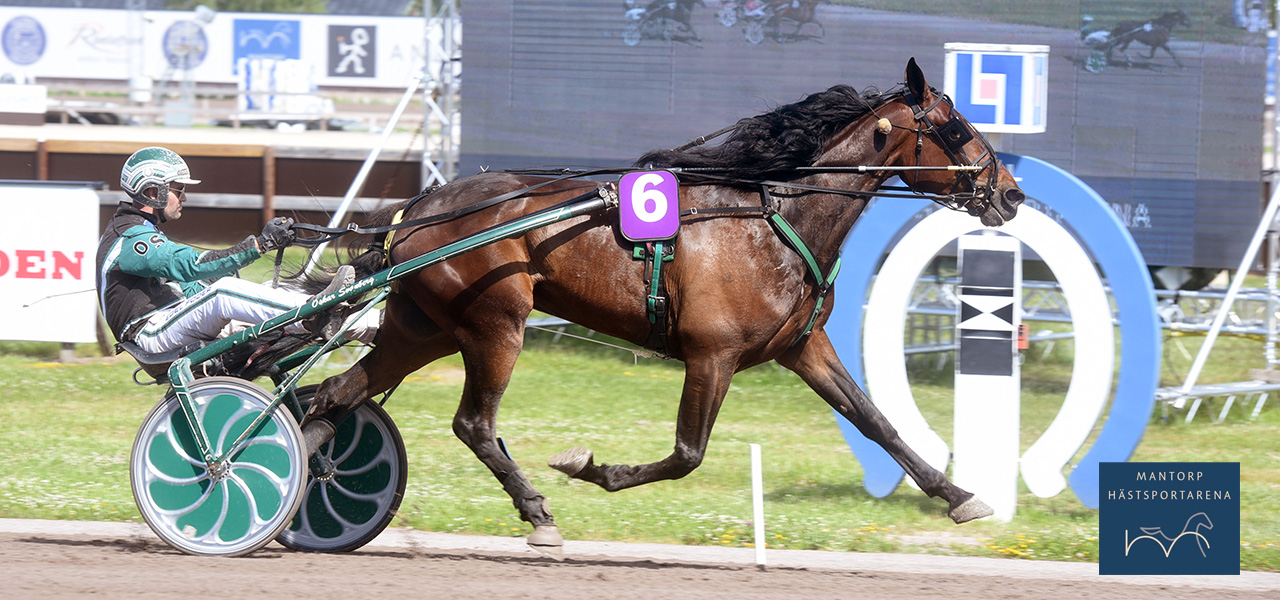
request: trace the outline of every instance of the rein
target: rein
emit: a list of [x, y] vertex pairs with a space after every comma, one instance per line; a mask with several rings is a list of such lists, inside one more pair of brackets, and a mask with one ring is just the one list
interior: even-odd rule
[[373, 235], [392, 232], [401, 229], [439, 223], [460, 218], [504, 202], [521, 197], [526, 194], [556, 182], [598, 175], [624, 173], [635, 169], [612, 168], [569, 172], [534, 185], [493, 197], [469, 206], [443, 213], [405, 221], [399, 220], [412, 206], [435, 191], [439, 186], [429, 188], [408, 201], [404, 207], [399, 211], [391, 224], [373, 227], [362, 227], [353, 222], [344, 227], [332, 228], [304, 223], [295, 223], [292, 227], [296, 229], [318, 232], [323, 236], [295, 240], [300, 244], [314, 246], [331, 241], [346, 234]]
[[[948, 97], [935, 91], [936, 101], [923, 110], [914, 94], [907, 90], [902, 97], [913, 114], [917, 128], [894, 124], [883, 118], [876, 125], [885, 134], [893, 127], [916, 133], [916, 166], [864, 166], [796, 167], [790, 170], [799, 176], [812, 173], [918, 173], [922, 171], [953, 171], [966, 180], [972, 191], [944, 194], [915, 191], [912, 187], [886, 186], [873, 191], [857, 191], [768, 179], [749, 179], [721, 174], [729, 169], [717, 167], [672, 167], [665, 170], [690, 176], [707, 184], [716, 183], [760, 187], [761, 206], [691, 208], [680, 212], [678, 216], [760, 216], [766, 219], [782, 240], [802, 257], [807, 273], [814, 279], [818, 294], [814, 309], [803, 330], [791, 344], [796, 344], [811, 333], [840, 268], [841, 259], [838, 254], [825, 274], [811, 250], [794, 228], [777, 210], [773, 197], [777, 187], [800, 192], [779, 195], [793, 197], [816, 193], [864, 200], [875, 197], [904, 198], [925, 198], [954, 211], [984, 211], [993, 200], [998, 172], [994, 148], [983, 138], [984, 152], [971, 162], [962, 148], [974, 138], [970, 124], [957, 113]], [[307, 224], [295, 224], [294, 228], [321, 233], [320, 237], [297, 240], [303, 245], [318, 245], [349, 233], [367, 235], [388, 234], [382, 242], [369, 247], [382, 252], [384, 260], [389, 260], [394, 231], [457, 219], [527, 194], [552, 183], [602, 175], [614, 175], [636, 170], [632, 168], [606, 168], [587, 170], [520, 170], [507, 172], [548, 177], [545, 181], [448, 212], [405, 221], [401, 218], [418, 202], [434, 191], [436, 187], [429, 188], [408, 201], [387, 225], [365, 228], [352, 223], [343, 228], [330, 228]], [[920, 164], [925, 134], [934, 137], [953, 164], [944, 166], [925, 166]], [[735, 124], [708, 135], [700, 136], [674, 150], [684, 151], [735, 130], [739, 126]], [[940, 127], [927, 115], [945, 101], [952, 110], [950, 119]], [[982, 187], [971, 173], [991, 169]], [[880, 116], [871, 108], [872, 116]]]
[[[855, 191], [766, 179], [748, 179], [716, 174], [729, 169], [714, 167], [675, 167], [667, 170], [717, 182], [759, 187], [767, 193], [767, 188], [787, 188], [859, 199], [878, 197], [926, 198], [946, 208], [957, 211], [985, 210], [993, 200], [998, 173], [994, 166], [997, 160], [993, 148], [983, 139], [985, 150], [975, 161], [970, 161], [961, 148], [973, 138], [971, 127], [955, 110], [949, 98], [934, 91], [937, 100], [927, 108], [921, 108], [914, 94], [908, 91], [902, 94], [917, 123], [925, 124], [915, 128], [894, 124], [889, 126], [917, 133], [916, 166], [795, 167], [795, 173], [866, 173], [883, 172], [956, 171], [967, 180], [973, 191], [947, 194], [938, 194], [915, 191], [911, 187], [889, 186], [873, 191]], [[594, 176], [625, 173], [635, 168], [604, 168], [588, 170], [515, 170], [507, 172], [551, 177], [545, 181], [448, 212], [404, 221], [399, 220], [417, 202], [429, 195], [436, 187], [429, 188], [408, 201], [388, 226], [363, 227], [351, 222], [346, 227], [332, 228], [303, 223], [292, 225], [296, 229], [317, 232], [320, 236], [295, 240], [301, 245], [317, 246], [349, 233], [375, 235], [457, 219], [522, 196], [552, 183]], [[936, 167], [919, 165], [925, 133], [936, 137], [954, 165]], [[682, 211], [681, 216], [700, 214], [766, 214], [763, 207], [720, 207]], [[700, 136], [674, 150], [681, 151], [700, 145], [737, 129], [737, 123], [707, 135]], [[927, 115], [945, 101], [952, 110], [952, 116], [945, 125], [936, 126]], [[980, 186], [969, 172], [990, 169], [985, 185]], [[387, 236], [382, 249], [389, 251], [392, 236]], [[872, 107], [869, 113], [879, 116]]]

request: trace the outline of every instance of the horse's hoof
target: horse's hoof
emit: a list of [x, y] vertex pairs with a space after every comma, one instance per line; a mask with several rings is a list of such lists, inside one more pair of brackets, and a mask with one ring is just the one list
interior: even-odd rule
[[957, 525], [966, 522], [991, 516], [994, 512], [992, 508], [974, 496], [949, 511], [948, 515]]
[[589, 449], [582, 447], [575, 447], [560, 452], [548, 459], [548, 465], [562, 472], [571, 477], [575, 476], [588, 466], [592, 462], [593, 454]]
[[563, 539], [556, 526], [552, 525], [540, 525], [535, 527], [535, 531], [527, 539], [528, 544], [533, 550], [556, 560], [563, 560]]

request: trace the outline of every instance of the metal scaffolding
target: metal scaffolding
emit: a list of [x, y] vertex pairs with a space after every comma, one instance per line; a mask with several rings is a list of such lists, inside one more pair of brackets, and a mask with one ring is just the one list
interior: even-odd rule
[[434, 16], [426, 10], [424, 36], [428, 71], [423, 93], [425, 110], [424, 135], [427, 141], [422, 160], [421, 181], [425, 187], [435, 184], [442, 184], [455, 179], [460, 135], [460, 115], [458, 99], [460, 88], [459, 74], [461, 66], [461, 22], [457, 7], [457, 0], [442, 0]]

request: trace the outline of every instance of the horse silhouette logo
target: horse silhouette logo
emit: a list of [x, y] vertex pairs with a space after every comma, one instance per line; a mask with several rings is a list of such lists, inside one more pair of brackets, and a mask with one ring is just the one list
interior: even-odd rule
[[1240, 486], [1239, 463], [1193, 462], [1152, 462], [1148, 463], [1104, 462], [1099, 464], [1099, 575], [1231, 575], [1240, 573]]
[[1188, 536], [1193, 538], [1202, 556], [1207, 557], [1207, 550], [1211, 547], [1208, 540], [1201, 530], [1213, 530], [1213, 523], [1205, 512], [1201, 511], [1194, 514], [1187, 520], [1181, 532], [1175, 536], [1171, 536], [1165, 533], [1161, 527], [1138, 527], [1139, 531], [1143, 534], [1130, 539], [1130, 531], [1125, 529], [1125, 557], [1129, 556], [1132, 549], [1138, 542], [1149, 540], [1157, 545], [1167, 558], [1181, 539]]

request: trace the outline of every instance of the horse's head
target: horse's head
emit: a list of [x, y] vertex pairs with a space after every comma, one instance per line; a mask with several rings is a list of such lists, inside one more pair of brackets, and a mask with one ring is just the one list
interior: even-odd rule
[[1185, 27], [1190, 27], [1192, 23], [1188, 15], [1181, 9], [1176, 10], [1165, 13], [1159, 20], [1167, 22], [1170, 29], [1171, 29], [1173, 25], [1181, 25]]
[[[876, 111], [878, 115], [889, 120], [889, 124], [880, 125], [879, 135], [898, 138], [884, 141], [895, 148], [889, 164], [935, 168], [908, 172], [901, 176], [902, 181], [917, 192], [946, 195], [952, 198], [951, 205], [981, 219], [984, 225], [997, 226], [1013, 218], [1025, 195], [998, 159], [993, 148], [954, 107], [949, 99], [929, 86], [913, 57], [906, 67], [906, 90], [901, 96]], [[955, 170], [943, 170], [950, 167], [959, 167]]]

